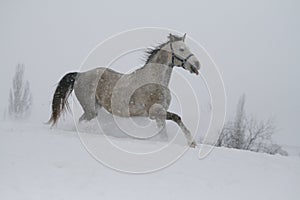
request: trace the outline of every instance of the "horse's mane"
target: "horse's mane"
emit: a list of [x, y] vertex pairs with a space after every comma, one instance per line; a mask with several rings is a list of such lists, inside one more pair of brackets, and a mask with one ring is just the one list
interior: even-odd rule
[[163, 47], [171, 42], [171, 36], [172, 38], [172, 42], [174, 42], [182, 40], [182, 37], [174, 35], [169, 35], [168, 38], [169, 40], [163, 43], [158, 44], [156, 47], [153, 47], [147, 48], [146, 52], [145, 50], [146, 55], [145, 64], [148, 64], [151, 60], [156, 54], [157, 53], [162, 49], [160, 48], [164, 48]]

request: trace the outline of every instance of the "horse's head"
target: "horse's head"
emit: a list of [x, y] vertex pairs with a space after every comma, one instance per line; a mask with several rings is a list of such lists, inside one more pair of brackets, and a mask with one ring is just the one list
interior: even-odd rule
[[166, 50], [170, 52], [172, 54], [171, 61], [172, 66], [176, 66], [184, 68], [184, 69], [196, 74], [197, 75], [199, 74], [198, 70], [200, 69], [200, 63], [196, 57], [185, 44], [185, 40], [186, 34], [183, 35], [185, 36], [179, 37], [171, 34], [168, 36], [169, 42], [165, 46]]

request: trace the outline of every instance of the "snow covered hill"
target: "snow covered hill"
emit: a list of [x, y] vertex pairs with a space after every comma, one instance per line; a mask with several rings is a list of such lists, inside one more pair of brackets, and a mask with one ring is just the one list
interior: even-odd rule
[[[298, 189], [300, 184], [300, 156], [283, 157], [221, 148], [215, 148], [209, 156], [202, 160], [198, 159], [198, 149], [191, 149], [172, 165], [162, 170], [152, 173], [135, 175], [118, 172], [102, 165], [91, 156], [85, 149], [75, 131], [56, 129], [49, 129], [47, 125], [39, 124], [1, 122], [0, 129], [0, 200], [24, 200], [95, 199], [216, 199], [298, 199], [300, 194]], [[144, 149], [146, 145], [152, 146], [158, 144], [154, 141], [146, 141], [124, 139], [123, 142], [131, 143]], [[122, 139], [118, 138], [118, 142], [122, 144]]]

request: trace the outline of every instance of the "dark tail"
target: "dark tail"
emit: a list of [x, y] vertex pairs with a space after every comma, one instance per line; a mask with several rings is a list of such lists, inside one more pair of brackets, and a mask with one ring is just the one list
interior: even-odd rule
[[58, 85], [53, 96], [52, 105], [52, 113], [51, 117], [48, 122], [50, 124], [52, 124], [52, 126], [56, 124], [61, 114], [65, 109], [66, 107], [69, 108], [68, 102], [68, 98], [71, 93], [72, 93], [76, 77], [78, 73], [76, 72], [72, 72], [67, 74], [60, 80]]

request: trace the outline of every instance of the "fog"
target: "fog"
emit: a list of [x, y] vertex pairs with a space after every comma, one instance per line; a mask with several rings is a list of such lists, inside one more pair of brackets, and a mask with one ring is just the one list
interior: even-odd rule
[[18, 63], [24, 63], [26, 67], [25, 77], [30, 81], [34, 100], [34, 106], [33, 117], [42, 123], [46, 121], [50, 115], [50, 104], [55, 85], [64, 74], [70, 71], [76, 71], [90, 51], [99, 43], [108, 37], [121, 31], [139, 27], [164, 27], [174, 29], [186, 33], [203, 45], [218, 66], [225, 84], [227, 95], [228, 118], [232, 117], [240, 94], [246, 93], [246, 108], [249, 114], [255, 115], [259, 119], [273, 118], [278, 129], [275, 138], [279, 144], [300, 145], [300, 136], [297, 125], [300, 112], [299, 102], [300, 98], [300, 84], [296, 82], [299, 77], [299, 55], [300, 49], [299, 2], [295, 0], [281, 1], [185, 1], [102, 1], [86, 1], [56, 0], [45, 2], [35, 0], [23, 1], [5, 0], [0, 3], [0, 47], [1, 85], [0, 114], [4, 113], [8, 103], [8, 94], [15, 68]]

